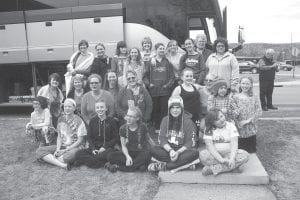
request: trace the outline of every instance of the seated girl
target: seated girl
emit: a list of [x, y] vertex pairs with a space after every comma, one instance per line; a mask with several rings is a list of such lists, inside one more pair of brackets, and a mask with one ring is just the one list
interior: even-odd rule
[[151, 158], [150, 156], [150, 152], [148, 148], [148, 131], [146, 125], [142, 121], [142, 113], [138, 107], [132, 106], [134, 107], [130, 107], [125, 117], [126, 123], [120, 127], [119, 131], [122, 149], [122, 152], [119, 151], [111, 153], [108, 156], [109, 164], [105, 166], [112, 172], [114, 172], [117, 170], [128, 172], [136, 171], [138, 170], [142, 171], [146, 170], [146, 167], [149, 163]]
[[200, 157], [201, 163], [205, 166], [202, 170], [202, 175], [208, 175], [212, 174], [216, 175], [223, 172], [227, 172], [237, 168], [248, 161], [249, 154], [245, 151], [238, 148], [238, 138], [239, 134], [234, 124], [225, 120], [225, 115], [218, 109], [210, 109], [205, 119], [206, 130], [203, 138], [206, 145], [206, 149], [200, 152]]
[[26, 134], [32, 136], [34, 136], [36, 142], [38, 142], [40, 146], [44, 146], [49, 144], [49, 143], [53, 141], [54, 133], [50, 135], [49, 131], [51, 122], [51, 116], [50, 112], [48, 108], [48, 102], [47, 98], [41, 96], [37, 96], [33, 101], [33, 107], [34, 111], [31, 114], [31, 119], [29, 123], [27, 123], [26, 128]]
[[76, 104], [74, 100], [67, 98], [64, 103], [64, 115], [61, 116], [58, 121], [57, 132], [58, 132], [57, 145], [45, 146], [38, 148], [36, 152], [38, 159], [57, 166], [70, 170], [71, 165], [74, 160], [76, 152], [84, 147], [84, 138], [87, 133], [83, 120], [78, 116], [74, 114], [76, 108]]
[[164, 117], [161, 123], [160, 127], [159, 140], [160, 146], [156, 146], [151, 149], [151, 154], [154, 158], [160, 162], [151, 163], [148, 167], [148, 171], [171, 170], [187, 164], [191, 163], [199, 158], [199, 152], [195, 149], [196, 143], [196, 127], [192, 120], [190, 116], [184, 113], [184, 106], [182, 98], [179, 96], [174, 96], [169, 99], [168, 104], [168, 115]]
[[115, 151], [114, 147], [118, 144], [119, 139], [118, 132], [118, 128], [115, 120], [111, 117], [107, 116], [107, 111], [108, 109], [104, 101], [100, 101], [95, 103], [95, 110], [98, 115], [92, 118], [89, 124], [87, 137], [89, 144], [89, 148], [78, 151], [75, 156], [75, 160], [74, 165], [78, 166], [85, 165], [91, 168], [99, 168], [104, 166], [107, 161], [107, 156], [110, 152]]

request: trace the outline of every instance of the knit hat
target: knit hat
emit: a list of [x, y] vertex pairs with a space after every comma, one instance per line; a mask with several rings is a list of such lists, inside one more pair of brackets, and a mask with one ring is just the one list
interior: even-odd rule
[[171, 96], [168, 101], [168, 108], [169, 110], [171, 106], [176, 105], [181, 106], [179, 107], [184, 108], [184, 106], [182, 98], [179, 96]]
[[211, 91], [213, 95], [217, 95], [218, 93], [218, 91], [220, 87], [226, 85], [224, 86], [228, 87], [227, 82], [223, 79], [216, 79], [216, 81], [215, 79], [210, 87], [210, 91]]

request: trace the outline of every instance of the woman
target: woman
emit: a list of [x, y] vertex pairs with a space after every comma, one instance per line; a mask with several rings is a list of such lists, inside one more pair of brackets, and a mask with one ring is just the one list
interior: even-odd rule
[[154, 63], [156, 64], [151, 64], [148, 72], [145, 78], [149, 79], [149, 85], [147, 85], [150, 91], [150, 96], [151, 94], [153, 104], [152, 117], [152, 122], [154, 122], [155, 128], [158, 133], [161, 120], [162, 118], [167, 115], [167, 104], [169, 96], [170, 96], [174, 81], [174, 76], [173, 69], [167, 58], [165, 56], [165, 46], [161, 43], [155, 44], [156, 54], [152, 59], [156, 61], [150, 63]]
[[75, 100], [76, 104], [76, 110], [77, 114], [80, 114], [81, 112], [81, 104], [83, 95], [87, 92], [87, 90], [84, 86], [84, 79], [83, 77], [79, 75], [76, 75], [72, 77], [71, 85], [71, 89], [67, 96], [67, 98], [71, 98]]
[[117, 73], [111, 70], [108, 70], [108, 71], [105, 76], [104, 83], [104, 84], [103, 88], [107, 91], [111, 93], [115, 101], [116, 101], [117, 96], [121, 88], [122, 87], [118, 84]]
[[178, 46], [177, 41], [171, 39], [167, 45], [166, 52], [166, 57], [172, 65], [174, 74], [177, 81], [177, 83], [180, 79], [180, 59], [182, 56], [182, 54], [178, 52]]
[[49, 107], [52, 118], [52, 124], [56, 129], [57, 125], [57, 120], [61, 113], [61, 104], [64, 98], [62, 91], [59, 88], [59, 87], [61, 80], [59, 74], [55, 73], [54, 73], [49, 76], [49, 80], [48, 84], [42, 87], [38, 92], [37, 96], [42, 96], [47, 98], [49, 102]]
[[142, 123], [142, 113], [139, 108], [135, 107], [130, 107], [125, 117], [126, 123], [120, 127], [120, 131], [119, 131], [122, 149], [122, 152], [117, 151], [109, 154], [108, 156], [109, 164], [105, 166], [112, 172], [114, 172], [117, 170], [128, 172], [137, 171], [137, 170], [144, 171], [149, 163], [151, 158], [150, 153], [148, 149], [148, 131], [146, 125]]
[[85, 40], [81, 40], [78, 45], [78, 51], [77, 51], [71, 56], [69, 64], [67, 66], [67, 72], [65, 75], [66, 90], [66, 94], [68, 94], [70, 87], [71, 77], [75, 75], [76, 74], [80, 74], [85, 76], [89, 76], [90, 72], [90, 67], [93, 62], [94, 58], [94, 54], [88, 51], [87, 50], [89, 46], [88, 42]]
[[146, 89], [138, 83], [137, 79], [137, 75], [135, 71], [127, 71], [126, 73], [126, 77], [128, 84], [125, 88], [121, 89], [117, 97], [116, 106], [116, 112], [118, 117], [120, 121], [124, 123], [124, 118], [126, 115], [128, 109], [135, 106], [139, 108], [140, 108], [141, 111], [143, 115], [142, 114], [142, 119], [145, 123], [149, 121], [151, 117], [152, 107], [152, 102], [151, 97]]
[[183, 69], [188, 68], [192, 69], [193, 73], [194, 73], [195, 83], [202, 85], [204, 85], [205, 76], [206, 76], [208, 70], [207, 69], [205, 65], [203, 56], [195, 50], [195, 44], [193, 40], [191, 39], [186, 39], [184, 45], [185, 43], [186, 54], [181, 57], [180, 62], [180, 71], [181, 73]]
[[85, 165], [91, 168], [99, 168], [104, 166], [107, 161], [107, 157], [109, 153], [115, 151], [114, 146], [118, 144], [119, 138], [117, 125], [115, 121], [112, 117], [107, 116], [107, 109], [106, 105], [104, 101], [99, 101], [101, 102], [96, 102], [95, 106], [95, 110], [98, 115], [92, 118], [89, 124], [88, 133], [87, 137], [89, 144], [89, 148], [87, 149], [81, 150], [76, 153], [74, 165], [78, 166]]
[[70, 167], [74, 160], [76, 152], [83, 148], [84, 144], [84, 138], [87, 133], [84, 123], [80, 117], [74, 114], [76, 107], [76, 102], [72, 99], [66, 99], [64, 103], [64, 114], [59, 119], [57, 128], [58, 136], [57, 141], [57, 145], [45, 146], [38, 148], [36, 152], [38, 159], [57, 166], [63, 168], [70, 170]]
[[95, 105], [96, 102], [103, 101], [106, 103], [108, 110], [108, 116], [113, 116], [114, 114], [114, 101], [112, 96], [109, 92], [102, 89], [101, 88], [102, 78], [97, 74], [93, 74], [89, 76], [88, 81], [91, 91], [83, 95], [81, 106], [81, 113], [83, 118], [88, 125], [90, 123], [89, 122], [92, 118], [96, 116]]
[[[104, 77], [107, 72], [107, 70], [111, 68], [111, 61], [112, 59], [108, 57], [105, 53], [105, 46], [101, 43], [100, 43], [95, 46], [95, 49], [97, 53], [97, 58], [96, 56], [91, 66], [91, 74], [97, 74], [101, 76], [102, 77]], [[104, 84], [103, 82], [102, 84]]]
[[112, 71], [116, 72], [117, 74], [118, 79], [118, 83], [123, 87], [125, 86], [125, 84], [123, 80], [124, 76], [124, 67], [127, 60], [127, 54], [128, 54], [127, 50], [127, 46], [125, 42], [124, 41], [120, 41], [117, 43], [116, 54], [112, 59], [111, 67]]
[[149, 62], [151, 58], [152, 56], [153, 58], [154, 54], [152, 51], [152, 42], [150, 37], [144, 37], [141, 43], [142, 48], [141, 53], [141, 55], [143, 62]]
[[225, 79], [229, 88], [233, 91], [237, 91], [237, 87], [239, 78], [239, 67], [238, 62], [234, 55], [228, 52], [228, 43], [226, 39], [222, 38], [218, 38], [214, 43], [213, 48], [214, 53], [211, 54], [208, 58], [206, 62], [206, 65], [209, 69], [209, 73], [214, 75], [218, 77], [219, 78]]
[[151, 149], [151, 155], [160, 162], [151, 163], [148, 167], [149, 172], [150, 171], [171, 170], [187, 164], [192, 162], [198, 159], [199, 155], [198, 151], [195, 149], [196, 143], [196, 128], [194, 123], [193, 123], [188, 115], [184, 114], [184, 106], [182, 98], [178, 96], [174, 97], [171, 97], [168, 102], [168, 115], [164, 117], [161, 123], [159, 137], [160, 146], [156, 146]]
[[185, 68], [182, 72], [181, 79], [183, 83], [175, 88], [172, 94], [172, 96], [180, 96], [183, 100], [185, 111], [189, 112], [192, 116], [192, 121], [198, 125], [199, 121], [201, 117], [200, 113], [202, 113], [201, 108], [200, 96], [198, 90], [198, 86], [194, 85], [193, 82], [194, 77], [193, 74], [193, 70], [189, 68]]
[[[142, 85], [143, 84], [143, 80], [145, 72], [146, 71], [145, 68], [144, 62], [142, 61], [141, 54], [138, 48], [134, 47], [135, 48], [130, 49], [129, 54], [127, 61], [127, 64], [125, 65], [124, 72], [124, 76], [125, 76], [127, 71], [132, 70], [130, 71], [135, 71], [137, 75], [137, 82]], [[127, 84], [126, 80], [126, 76], [124, 79], [125, 86]]]

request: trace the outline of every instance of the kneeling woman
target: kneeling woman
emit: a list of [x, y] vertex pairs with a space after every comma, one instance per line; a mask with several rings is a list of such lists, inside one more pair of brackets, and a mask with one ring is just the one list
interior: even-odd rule
[[225, 120], [225, 116], [220, 110], [215, 108], [210, 110], [206, 116], [205, 121], [206, 128], [205, 133], [203, 138], [206, 144], [206, 150], [202, 150], [200, 153], [200, 158], [201, 162], [204, 166], [202, 173], [204, 175], [214, 174], [215, 175], [224, 172], [232, 171], [233, 169], [237, 168], [248, 161], [249, 154], [245, 151], [238, 148], [238, 138], [239, 134], [234, 124]]
[[37, 149], [37, 158], [44, 161], [49, 163], [69, 170], [71, 165], [70, 165], [74, 160], [76, 152], [83, 148], [84, 144], [84, 138], [87, 133], [84, 123], [80, 117], [74, 114], [76, 107], [76, 102], [72, 99], [66, 99], [64, 103], [64, 114], [58, 119], [57, 132], [58, 132], [57, 145], [48, 146], [44, 146]]
[[179, 96], [172, 96], [168, 102], [168, 106], [169, 112], [167, 116], [163, 118], [160, 127], [160, 131], [159, 138], [160, 146], [156, 146], [151, 149], [151, 154], [154, 158], [160, 162], [151, 163], [148, 167], [148, 171], [152, 171], [169, 170], [174, 169], [187, 164], [191, 163], [199, 158], [199, 152], [195, 149], [196, 141], [196, 127], [189, 115], [184, 113], [183, 99]]
[[99, 102], [95, 103], [95, 110], [98, 115], [91, 119], [88, 130], [88, 134], [87, 138], [89, 143], [89, 149], [80, 150], [76, 153], [74, 165], [78, 166], [85, 165], [91, 168], [99, 168], [104, 166], [107, 161], [107, 155], [111, 152], [115, 151], [114, 146], [118, 143], [119, 139], [118, 132], [118, 128], [115, 120], [111, 117], [107, 116], [107, 107], [104, 101]]
[[145, 124], [142, 123], [142, 113], [138, 107], [132, 106], [134, 107], [130, 107], [125, 117], [126, 123], [120, 127], [120, 131], [119, 131], [122, 148], [122, 152], [113, 152], [108, 155], [108, 159], [110, 164], [106, 167], [112, 172], [118, 170], [122, 171], [129, 172], [140, 170], [142, 171], [146, 170], [146, 167], [149, 163], [151, 158], [150, 156], [150, 152], [148, 149], [148, 131]]

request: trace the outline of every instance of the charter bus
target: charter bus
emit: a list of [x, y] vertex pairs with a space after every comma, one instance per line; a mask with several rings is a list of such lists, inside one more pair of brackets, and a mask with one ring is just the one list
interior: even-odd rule
[[117, 41], [125, 40], [129, 48], [135, 46], [140, 47], [142, 38], [148, 35], [154, 42], [162, 42], [166, 44], [170, 39], [175, 39], [181, 46], [186, 38], [193, 37], [197, 34], [204, 33], [208, 36], [208, 41], [213, 41], [219, 36], [226, 37], [226, 7], [222, 10], [218, 0], [0, 0], [0, 106], [23, 105], [29, 105], [31, 97], [35, 95], [38, 87], [47, 84], [48, 75], [54, 72], [58, 73], [63, 77], [70, 57], [77, 49], [78, 42], [83, 39], [87, 40], [90, 45], [89, 50], [94, 52], [94, 46], [101, 41], [106, 47], [106, 53], [110, 56], [114, 55]]

